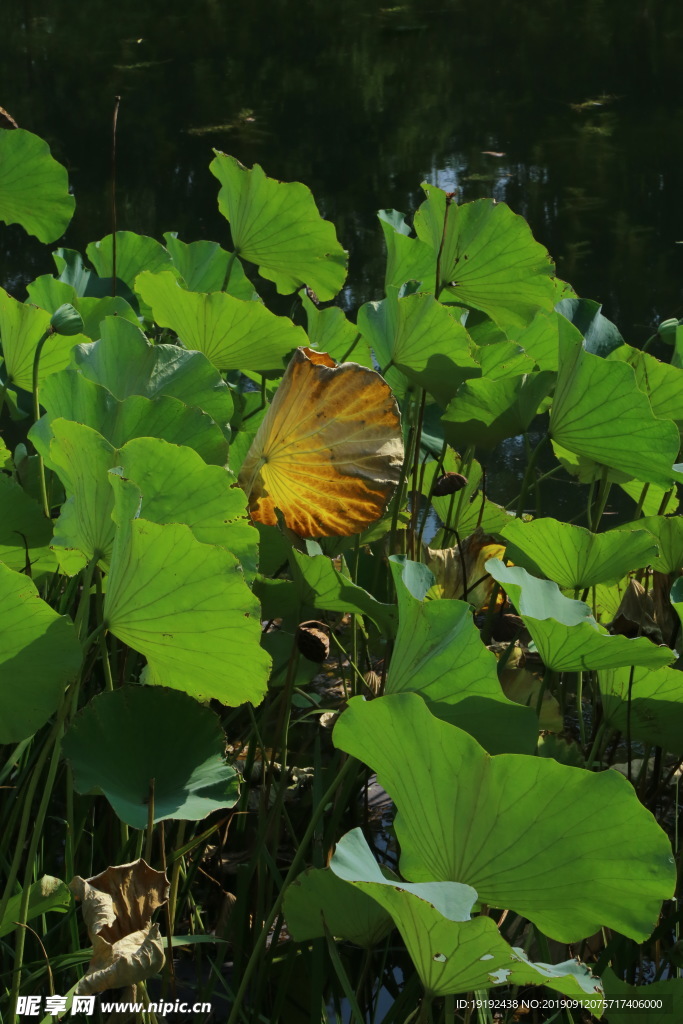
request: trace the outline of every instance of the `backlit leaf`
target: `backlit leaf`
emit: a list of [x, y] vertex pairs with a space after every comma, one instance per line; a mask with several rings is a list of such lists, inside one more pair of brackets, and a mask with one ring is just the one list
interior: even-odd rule
[[357, 534], [382, 515], [398, 481], [403, 452], [397, 405], [385, 381], [374, 371], [353, 363], [337, 365], [326, 355], [300, 349], [293, 356], [240, 470], [239, 481], [249, 498], [253, 520], [273, 525], [277, 522], [276, 508], [282, 512], [286, 525], [302, 537]]
[[4, 130], [0, 131], [0, 220], [7, 224], [17, 223], [45, 244], [56, 240], [66, 229], [73, 215], [75, 201], [68, 191], [68, 178], [66, 169], [53, 158], [46, 142], [37, 136], [23, 129]]

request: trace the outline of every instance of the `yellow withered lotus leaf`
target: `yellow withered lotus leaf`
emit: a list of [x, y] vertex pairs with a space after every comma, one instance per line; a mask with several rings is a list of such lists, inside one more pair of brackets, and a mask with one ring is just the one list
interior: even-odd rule
[[239, 482], [249, 497], [251, 515], [255, 521], [271, 525], [277, 524], [276, 508], [281, 512], [286, 526], [302, 537], [345, 536], [361, 532], [382, 515], [399, 479], [403, 450], [398, 406], [387, 384], [377, 372], [354, 363], [336, 364], [327, 354], [301, 348], [295, 351], [239, 473]]

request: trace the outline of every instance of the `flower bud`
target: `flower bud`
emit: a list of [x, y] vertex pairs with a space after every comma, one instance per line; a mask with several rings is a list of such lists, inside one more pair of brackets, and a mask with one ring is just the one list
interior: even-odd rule
[[70, 304], [67, 303], [60, 306], [53, 314], [50, 321], [50, 325], [54, 333], [66, 336], [72, 336], [83, 332], [83, 320], [79, 312]]
[[683, 322], [675, 318], [671, 318], [660, 322], [658, 329], [658, 333], [662, 340], [669, 344], [675, 344], [676, 330]]

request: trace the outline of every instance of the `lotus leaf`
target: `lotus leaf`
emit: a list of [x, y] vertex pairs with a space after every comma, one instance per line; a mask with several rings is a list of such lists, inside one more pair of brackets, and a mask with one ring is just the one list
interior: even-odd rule
[[470, 735], [433, 716], [419, 695], [403, 693], [370, 701], [354, 697], [337, 723], [333, 736], [335, 745], [370, 766], [397, 806], [395, 829], [401, 848], [400, 874], [417, 882], [455, 881], [473, 886], [480, 900], [494, 907], [509, 908], [532, 921], [548, 936], [563, 942], [574, 942], [606, 925], [640, 942], [652, 932], [662, 902], [673, 893], [676, 875], [669, 840], [623, 777], [614, 772], [596, 774], [558, 764], [551, 759], [514, 754], [488, 755]]
[[51, 423], [58, 418], [70, 419], [90, 427], [99, 433], [116, 449], [135, 437], [159, 437], [172, 443], [182, 444], [194, 448], [206, 462], [223, 466], [227, 460], [228, 444], [223, 433], [210, 416], [195, 407], [189, 407], [174, 397], [164, 395], [151, 399], [134, 394], [120, 402], [104, 387], [90, 381], [77, 369], [70, 367], [46, 379], [41, 390], [41, 402], [47, 413], [31, 428], [30, 438], [46, 463], [50, 465], [49, 447], [51, 436]]
[[233, 157], [214, 151], [216, 155], [209, 168], [221, 184], [218, 200], [219, 210], [229, 220], [235, 252], [241, 257], [258, 265], [261, 275], [274, 283], [281, 294], [290, 293], [307, 284], [324, 301], [334, 298], [343, 285], [346, 275], [346, 254], [337, 240], [334, 226], [321, 218], [309, 189], [301, 183], [284, 183], [268, 177], [257, 163], [250, 171]]
[[569, 451], [642, 480], [669, 486], [672, 480], [680, 478], [672, 468], [678, 453], [680, 442], [679, 432], [673, 421], [657, 419], [647, 398], [639, 388], [632, 367], [620, 362], [603, 359], [584, 350], [579, 340], [560, 337], [560, 367], [550, 419], [550, 430], [553, 440]]
[[[116, 277], [125, 283], [129, 288], [133, 290], [137, 275], [144, 270], [156, 272], [171, 264], [171, 256], [163, 246], [153, 238], [128, 231], [116, 231]], [[91, 243], [86, 247], [86, 254], [100, 278], [111, 278], [113, 274], [113, 236], [109, 234], [99, 241]]]
[[51, 523], [46, 519], [39, 505], [15, 482], [0, 472], [0, 560], [12, 569], [23, 570], [28, 561], [32, 572], [54, 569], [55, 562], [48, 546], [52, 537]]
[[399, 626], [385, 684], [385, 693], [416, 692], [430, 702], [433, 713], [471, 734], [490, 752], [532, 752], [536, 743], [538, 723], [533, 709], [523, 707], [505, 697], [499, 682], [495, 657], [483, 644], [473, 621], [470, 606], [463, 601], [447, 600], [424, 601], [435, 578], [425, 565], [407, 560], [400, 556], [391, 556], [390, 563], [398, 598]]
[[583, 528], [549, 518], [541, 518], [526, 523], [518, 519], [512, 520], [501, 533], [506, 542], [509, 560], [532, 571], [538, 571], [565, 589], [583, 589], [599, 583], [617, 583], [628, 571], [647, 566], [657, 556], [657, 547], [645, 525], [626, 538], [622, 532], [613, 530], [602, 534], [596, 534]]
[[153, 780], [154, 822], [170, 819], [199, 820], [216, 810], [235, 805], [239, 792], [237, 772], [224, 761], [225, 736], [216, 714], [184, 693], [161, 687], [126, 686], [111, 692], [102, 693], [89, 702], [73, 719], [63, 739], [62, 749], [73, 770], [76, 789], [80, 793], [103, 793], [120, 819], [135, 828], [144, 829], [148, 825], [151, 785]]
[[435, 282], [436, 259], [432, 248], [420, 239], [410, 236], [410, 229], [404, 219], [404, 215], [394, 210], [380, 210], [378, 214], [387, 249], [387, 264], [385, 276], [385, 291], [395, 287], [399, 288], [407, 281], [418, 281], [424, 290], [432, 290]]
[[337, 362], [345, 362], [351, 359], [362, 365], [374, 368], [371, 352], [365, 339], [363, 339], [359, 331], [346, 317], [342, 309], [335, 306], [320, 309], [311, 301], [303, 289], [300, 293], [302, 304], [307, 316], [307, 333], [310, 346], [320, 352], [324, 352]]
[[382, 515], [399, 479], [403, 450], [397, 405], [387, 385], [376, 372], [352, 363], [337, 365], [326, 355], [299, 348], [292, 358], [241, 468], [238, 481], [248, 495], [253, 520], [273, 525], [277, 522], [276, 508], [281, 510], [286, 525], [302, 537], [357, 534]]
[[293, 574], [300, 589], [301, 602], [326, 611], [349, 612], [365, 615], [389, 636], [394, 635], [396, 627], [395, 607], [377, 601], [370, 593], [353, 583], [349, 577], [335, 567], [331, 559], [321, 553], [315, 553], [311, 556], [293, 549], [291, 553]]
[[467, 992], [473, 989], [486, 989], [502, 984], [542, 984], [580, 1000], [589, 996], [593, 1002], [603, 994], [599, 979], [592, 976], [588, 968], [574, 960], [556, 966], [531, 963], [522, 949], [510, 947], [500, 934], [494, 921], [487, 917], [470, 918], [470, 914], [478, 895], [471, 886], [455, 882], [401, 882], [383, 877], [359, 828], [341, 838], [329, 867], [336, 875], [373, 899], [392, 916], [404, 940], [426, 990], [432, 996]]
[[156, 273], [144, 272], [137, 278], [136, 289], [151, 309], [158, 325], [172, 328], [186, 348], [203, 352], [214, 366], [223, 370], [235, 369], [261, 371], [282, 369], [284, 357], [294, 349], [307, 343], [305, 332], [286, 317], [276, 316], [259, 302], [245, 301], [221, 291], [207, 294], [185, 290], [171, 272]]
[[160, 525], [145, 520], [128, 518], [132, 488], [133, 504], [137, 504], [138, 489], [109, 474], [116, 498], [115, 519], [117, 525], [104, 608], [105, 625], [114, 635], [147, 658], [146, 682], [171, 686], [203, 700], [214, 698], [225, 704], [259, 703], [264, 695], [271, 661], [260, 646], [259, 604], [244, 582], [242, 570], [235, 556], [221, 548], [198, 541], [188, 526], [178, 524]]
[[624, 344], [610, 353], [609, 360], [623, 362], [633, 367], [639, 387], [647, 396], [656, 417], [673, 420], [676, 424], [680, 432], [683, 428], [683, 410], [681, 400], [683, 392], [683, 369], [664, 363], [647, 353]]
[[[182, 242], [175, 233], [166, 232], [164, 236], [167, 250], [172, 257], [173, 265], [181, 276], [188, 291], [209, 292], [224, 291], [242, 300], [258, 300], [258, 295], [246, 275], [240, 260], [220, 247], [218, 243], [204, 240], [188, 243]], [[225, 285], [228, 266], [230, 270], [227, 287]]]
[[301, 874], [289, 887], [285, 895], [283, 907], [289, 932], [296, 941], [300, 942], [325, 935], [325, 926], [332, 936], [339, 936], [360, 946], [370, 949], [387, 936], [394, 926], [391, 916], [373, 899], [356, 887], [345, 882], [329, 868], [321, 869], [309, 869]]
[[[50, 912], [65, 913], [70, 907], [72, 903], [72, 896], [67, 886], [61, 879], [48, 875], [44, 875], [30, 886], [26, 921]], [[17, 921], [20, 917], [21, 905], [23, 894], [19, 893], [8, 900], [5, 912], [0, 922], [0, 939], [15, 930]]]
[[[671, 1024], [672, 1020], [683, 1018], [683, 988], [680, 977], [676, 978], [672, 977], [645, 985], [637, 986], [631, 985], [618, 978], [611, 967], [607, 967], [602, 976], [606, 999], [613, 1003], [605, 1018], [605, 1024]], [[661, 999], [661, 1009], [656, 1005]]]
[[552, 280], [554, 268], [545, 248], [534, 240], [527, 222], [505, 204], [484, 199], [459, 206], [448, 202], [445, 192], [432, 186], [422, 185], [428, 197], [414, 216], [415, 229], [419, 238], [431, 247], [435, 260], [440, 252], [440, 280], [436, 282], [437, 295], [443, 291], [443, 299], [483, 311], [503, 330], [510, 327], [524, 327], [540, 309], [552, 310], [556, 298]]
[[683, 754], [683, 673], [668, 667], [652, 670], [644, 668], [635, 669], [623, 668], [600, 671], [598, 676], [604, 714], [606, 723], [613, 729], [674, 753]]
[[[380, 366], [385, 370], [392, 365], [402, 372], [414, 386], [423, 388], [445, 407], [456, 392], [460, 383], [468, 377], [481, 375], [481, 369], [473, 354], [474, 346], [466, 331], [452, 311], [435, 300], [433, 295], [420, 293], [400, 298], [392, 288], [391, 295], [380, 302], [367, 303], [361, 307], [358, 316], [358, 327], [366, 341], [372, 348]], [[391, 375], [386, 378], [392, 384]]]
[[646, 530], [655, 537], [658, 548], [658, 555], [652, 558], [649, 563], [655, 571], [669, 574], [678, 572], [683, 566], [683, 516], [659, 516], [655, 515], [642, 518], [626, 526], [620, 527], [620, 531], [629, 530]]
[[[29, 391], [33, 389], [33, 369], [35, 353], [39, 342], [50, 327], [50, 313], [18, 302], [0, 288], [0, 332], [7, 384]], [[88, 340], [82, 335], [65, 336], [54, 333], [48, 338], [42, 350], [39, 367], [39, 382], [44, 381], [46, 377], [68, 366], [72, 348], [80, 342]]]
[[35, 586], [30, 579], [0, 563], [0, 605], [3, 610], [0, 634], [0, 744], [14, 743], [30, 736], [48, 720], [62, 700], [66, 685], [80, 669], [82, 652], [71, 622], [67, 617], [56, 614], [39, 596]]
[[444, 437], [455, 447], [473, 445], [489, 448], [493, 447], [505, 438], [526, 432], [540, 405], [551, 389], [555, 375], [547, 370], [497, 380], [486, 378], [470, 380], [461, 385], [442, 418]]
[[568, 296], [561, 299], [556, 306], [556, 310], [570, 321], [584, 338], [583, 346], [588, 352], [602, 357], [606, 356], [623, 345], [623, 338], [614, 324], [601, 314], [602, 306], [593, 300]]
[[638, 665], [655, 668], [668, 664], [676, 658], [668, 647], [658, 647], [643, 637], [631, 639], [621, 636], [611, 636], [604, 627], [599, 625], [584, 602], [569, 599], [563, 595], [556, 583], [535, 578], [520, 567], [506, 567], [502, 561], [491, 559], [486, 564], [486, 569], [505, 589], [529, 630], [541, 658], [546, 666], [555, 671], [576, 671]]
[[65, 231], [73, 215], [75, 200], [68, 192], [68, 176], [65, 168], [53, 158], [46, 142], [30, 132], [19, 128], [11, 130], [0, 129], [0, 219], [7, 224], [17, 223], [45, 244], [54, 241]]

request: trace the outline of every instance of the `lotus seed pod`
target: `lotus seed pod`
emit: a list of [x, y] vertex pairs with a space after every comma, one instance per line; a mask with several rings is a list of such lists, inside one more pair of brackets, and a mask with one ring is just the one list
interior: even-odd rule
[[322, 624], [316, 621], [309, 621], [300, 624], [296, 637], [297, 645], [301, 654], [312, 662], [321, 663], [325, 661], [329, 655], [330, 645], [329, 638], [322, 628]]
[[464, 488], [468, 482], [467, 478], [463, 474], [452, 472], [448, 472], [439, 477], [436, 481], [433, 488], [433, 496], [440, 497], [447, 496], [456, 492]]
[[83, 332], [83, 321], [79, 312], [70, 304], [67, 303], [60, 306], [53, 314], [50, 321], [50, 325], [54, 333], [67, 336], [72, 336]]

